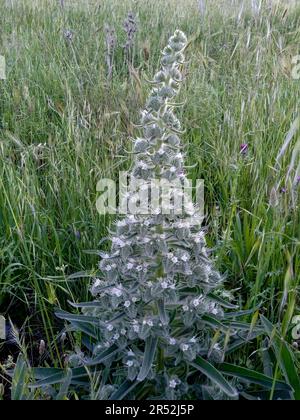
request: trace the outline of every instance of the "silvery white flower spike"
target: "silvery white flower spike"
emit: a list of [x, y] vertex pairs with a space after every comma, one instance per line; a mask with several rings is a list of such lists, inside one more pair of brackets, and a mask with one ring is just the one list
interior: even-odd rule
[[[194, 207], [190, 200], [187, 213], [179, 214], [171, 212], [165, 215], [158, 212], [146, 215], [129, 215], [116, 223], [111, 238], [111, 253], [103, 253], [99, 266], [99, 274], [90, 289], [95, 301], [79, 305], [87, 319], [93, 320], [93, 340], [96, 340], [94, 347], [103, 349], [103, 361], [121, 376], [125, 382], [110, 398], [117, 398], [123, 389], [131, 389], [126, 380], [135, 384], [152, 384], [148, 398], [161, 396], [179, 399], [197, 395], [197, 384], [207, 383], [207, 377], [199, 379], [200, 373], [196, 371], [194, 380], [188, 379], [195, 367], [200, 359], [206, 364], [210, 354], [219, 362], [223, 360], [223, 342], [228, 343], [230, 334], [236, 335], [238, 327], [220, 330], [220, 320], [224, 321], [224, 307], [235, 308], [224, 298], [231, 294], [223, 292], [223, 278], [214, 268], [208, 257], [204, 235], [198, 222], [194, 220]], [[181, 68], [185, 61], [184, 52], [187, 45], [187, 38], [183, 32], [177, 30], [162, 53], [161, 68], [152, 80], [152, 90], [141, 116], [141, 134], [133, 144], [134, 158], [131, 173], [132, 180], [142, 180], [145, 185], [158, 178], [170, 181], [178, 179], [185, 182], [184, 156], [179, 133], [183, 129], [173, 110], [183, 79]], [[236, 392], [224, 377], [223, 391], [232, 397], [236, 397]], [[219, 350], [212, 352], [212, 340], [217, 330], [220, 338]]]

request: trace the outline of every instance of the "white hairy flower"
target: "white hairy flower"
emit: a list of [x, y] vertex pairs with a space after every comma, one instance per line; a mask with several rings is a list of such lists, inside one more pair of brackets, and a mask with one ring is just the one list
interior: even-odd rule
[[192, 303], [192, 304], [195, 308], [199, 306], [200, 304], [200, 298], [197, 298], [193, 300]]
[[100, 279], [98, 277], [96, 280], [95, 278], [94, 287], [99, 287], [102, 283]]
[[114, 238], [113, 239], [113, 244], [121, 248], [123, 248], [126, 246], [126, 242], [123, 239], [116, 237]]
[[177, 381], [173, 379], [173, 381], [172, 379], [169, 383], [169, 387], [173, 389], [175, 389], [177, 386]]
[[115, 287], [111, 289], [111, 295], [118, 297], [121, 297], [123, 293], [122, 290], [122, 286], [118, 286], [120, 287]]
[[133, 326], [133, 330], [135, 333], [139, 333], [140, 330], [140, 326], [138, 324], [134, 324]]
[[140, 189], [142, 191], [147, 191], [149, 189], [149, 185], [145, 184], [141, 186]]
[[140, 161], [138, 164], [139, 167], [143, 170], [147, 170], [149, 169], [149, 165], [145, 162], [144, 161]]
[[163, 281], [162, 283], [161, 281], [161, 285], [162, 289], [167, 289], [168, 287], [169, 286], [167, 281]]
[[150, 319], [145, 319], [147, 320], [143, 320], [143, 325], [147, 325], [151, 327], [153, 327], [153, 325], [154, 325], [152, 320]]
[[125, 219], [117, 221], [117, 227], [125, 227], [126, 225], [126, 220]]
[[180, 347], [183, 352], [184, 352], [188, 351], [190, 347], [188, 347], [190, 346], [186, 344], [182, 344]]

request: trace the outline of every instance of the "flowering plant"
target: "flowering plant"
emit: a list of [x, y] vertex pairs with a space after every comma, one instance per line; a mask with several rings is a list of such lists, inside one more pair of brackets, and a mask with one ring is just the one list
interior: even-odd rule
[[[225, 357], [244, 343], [262, 334], [262, 328], [237, 321], [249, 312], [237, 312], [230, 293], [224, 289], [222, 276], [215, 269], [210, 259], [195, 207], [190, 199], [186, 197], [184, 210], [180, 215], [175, 212], [176, 191], [172, 191], [170, 212], [166, 215], [154, 209], [148, 214], [130, 214], [117, 222], [110, 236], [111, 249], [108, 253], [100, 252], [99, 274], [91, 286], [93, 301], [72, 305], [81, 310], [82, 314], [74, 314], [58, 311], [57, 315], [71, 324], [71, 330], [82, 333], [82, 349], [69, 356], [68, 382], [77, 387], [84, 388], [84, 378], [89, 378], [85, 385], [100, 399], [144, 398], [177, 399], [238, 398], [237, 379], [229, 381], [228, 377], [245, 378], [249, 382], [259, 374], [224, 363]], [[177, 180], [183, 185], [186, 180], [183, 150], [179, 136], [183, 131], [174, 111], [178, 105], [175, 100], [183, 80], [181, 68], [185, 63], [184, 51], [187, 45], [187, 38], [181, 31], [177, 30], [162, 53], [161, 68], [152, 81], [153, 88], [141, 118], [141, 135], [133, 143], [134, 157], [131, 180], [140, 180], [144, 189], [150, 188], [151, 181], [158, 178], [169, 182]], [[64, 381], [65, 373], [57, 371], [51, 378], [38, 370], [39, 381], [37, 387]], [[268, 385], [273, 386], [272, 380], [260, 375]], [[127, 197], [134, 201], [135, 192]]]

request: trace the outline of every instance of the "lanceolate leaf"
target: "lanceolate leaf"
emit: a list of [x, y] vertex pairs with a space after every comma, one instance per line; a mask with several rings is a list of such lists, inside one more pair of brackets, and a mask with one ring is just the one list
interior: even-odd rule
[[235, 352], [238, 349], [246, 344], [263, 335], [263, 331], [255, 331], [257, 332], [253, 332], [250, 337], [248, 335], [247, 340], [244, 338], [240, 338], [234, 341], [229, 345], [228, 346], [225, 352], [226, 355], [228, 355]]
[[33, 368], [32, 370], [32, 374], [35, 380], [42, 380], [57, 374], [64, 372], [63, 369], [55, 368]]
[[77, 332], [80, 332], [84, 333], [89, 337], [96, 339], [98, 338], [99, 328], [98, 328], [94, 325], [90, 325], [86, 323], [72, 321], [72, 325]]
[[68, 394], [72, 379], [72, 370], [70, 369], [68, 369], [67, 373], [63, 382], [60, 388], [58, 395], [56, 396], [56, 400], [63, 400], [67, 399]]
[[[231, 322], [229, 323], [231, 324], [227, 324], [231, 326], [231, 328], [239, 330], [246, 331], [248, 332], [250, 329], [250, 325], [249, 323], [235, 321]], [[263, 333], [264, 329], [260, 326], [255, 327], [257, 328], [253, 328], [252, 333], [261, 331]], [[225, 324], [226, 326], [226, 323]]]
[[79, 315], [70, 313], [63, 311], [59, 310], [55, 312], [56, 316], [61, 319], [64, 320], [71, 322], [73, 321], [78, 322], [96, 325], [97, 326], [104, 325], [103, 321], [102, 323], [100, 319], [100, 318], [82, 315]]
[[[262, 390], [264, 391], [250, 392], [242, 392], [240, 396], [246, 400], [259, 401], [269, 400], [270, 398], [270, 390]], [[281, 390], [283, 391], [275, 391], [273, 395], [273, 400], [290, 400], [291, 398], [291, 394], [289, 391], [285, 391]]]
[[26, 383], [27, 365], [22, 355], [21, 354], [18, 358], [14, 373], [12, 380], [12, 385], [11, 396], [12, 400], [18, 401], [23, 399], [24, 397], [24, 392], [26, 388]]
[[72, 280], [86, 278], [90, 278], [94, 277], [94, 274], [86, 272], [79, 272], [72, 274], [67, 277], [67, 280]]
[[[56, 373], [41, 380], [30, 386], [33, 388], [38, 388], [53, 385], [59, 384], [63, 384], [66, 380], [69, 373], [69, 371], [62, 370]], [[98, 368], [94, 368], [89, 370], [85, 367], [80, 368], [71, 369], [72, 374], [71, 383], [76, 385], [77, 384], [81, 384], [88, 383], [89, 373], [96, 373], [101, 371], [100, 367]]]
[[[217, 328], [224, 332], [226, 332], [230, 329], [234, 330], [234, 329], [238, 330], [247, 331], [247, 333], [250, 329], [250, 324], [236, 321], [228, 322], [228, 320], [223, 320], [225, 321], [221, 322], [216, 318], [211, 316], [205, 315], [202, 317], [202, 321], [206, 324], [209, 325], [214, 328]], [[252, 330], [254, 330], [254, 332], [262, 331], [263, 333], [263, 330], [258, 327]], [[250, 338], [253, 333], [252, 331], [249, 335]], [[245, 342], [247, 341], [246, 339]]]
[[137, 380], [141, 382], [141, 381], [145, 380], [152, 366], [156, 352], [158, 339], [151, 336], [146, 340], [146, 341], [144, 357], [143, 362], [141, 369], [137, 378]]
[[300, 400], [300, 382], [299, 373], [296, 366], [296, 361], [293, 354], [290, 349], [288, 345], [282, 338], [275, 327], [263, 316], [261, 316], [261, 320], [266, 331], [270, 338], [270, 342], [272, 346], [278, 362], [284, 376], [286, 380], [294, 390], [294, 397], [296, 400]]
[[212, 293], [209, 293], [208, 296], [210, 299], [218, 303], [223, 307], [229, 309], [238, 309], [238, 306], [227, 301], [219, 296], [216, 295]]
[[[72, 378], [71, 383], [74, 383], [76, 380], [84, 378], [88, 376], [89, 371], [93, 373], [100, 371], [101, 369], [100, 365], [104, 363], [118, 352], [118, 346], [114, 345], [106, 350], [101, 354], [97, 357], [85, 362], [85, 366], [77, 368], [72, 369]], [[33, 376], [39, 381], [31, 387], [35, 388], [62, 383], [66, 380], [66, 371], [61, 369], [39, 368], [41, 369], [33, 369]]]
[[230, 327], [227, 326], [222, 323], [217, 319], [211, 316], [205, 315], [202, 318], [202, 322], [204, 322], [204, 324], [208, 325], [214, 328], [216, 328], [226, 333]]
[[164, 299], [162, 299], [158, 301], [158, 308], [160, 319], [163, 325], [167, 325], [169, 321], [168, 317], [166, 312]]
[[126, 380], [119, 388], [118, 390], [111, 395], [110, 400], [123, 400], [138, 384], [138, 382], [137, 381], [133, 382]]
[[62, 383], [64, 382], [66, 375], [66, 373], [63, 369], [62, 371], [54, 374], [39, 381], [32, 385], [32, 388], [36, 388]]
[[[265, 388], [272, 389], [274, 383], [274, 379], [258, 372], [244, 368], [234, 365], [225, 363], [221, 365], [220, 364], [219, 368], [222, 373], [232, 377], [239, 378], [240, 380], [254, 384], [260, 385]], [[280, 390], [291, 391], [291, 387], [287, 384], [278, 380], [276, 383], [276, 390]]]
[[224, 393], [230, 397], [234, 398], [238, 395], [237, 391], [224, 377], [214, 366], [207, 361], [201, 357], [200, 356], [190, 365], [192, 366], [198, 370], [208, 378], [212, 381], [212, 383], [219, 386]]
[[239, 311], [233, 312], [229, 312], [224, 314], [224, 318], [226, 319], [235, 318], [240, 318], [248, 315], [252, 315], [257, 309], [253, 309], [249, 310]]
[[102, 306], [101, 303], [102, 302], [95, 301], [90, 302], [74, 303], [70, 301], [67, 302], [73, 307], [76, 308], [80, 308], [84, 309], [85, 308], [97, 308]]
[[87, 362], [86, 366], [95, 366], [101, 363], [103, 363], [105, 362], [117, 353], [118, 353], [119, 349], [117, 345], [113, 345], [108, 349], [95, 358], [91, 359], [91, 361]]

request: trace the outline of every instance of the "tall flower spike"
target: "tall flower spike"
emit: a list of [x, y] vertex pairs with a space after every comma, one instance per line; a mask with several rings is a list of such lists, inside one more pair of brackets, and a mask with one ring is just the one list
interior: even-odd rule
[[114, 28], [109, 26], [110, 25], [105, 25], [105, 46], [106, 48], [105, 53], [106, 65], [107, 63], [108, 79], [112, 79], [113, 74], [114, 60], [114, 55], [117, 44], [116, 32]]
[[[224, 313], [223, 307], [235, 307], [225, 300], [231, 294], [223, 292], [221, 275], [214, 269], [206, 251], [204, 235], [200, 228], [192, 202], [187, 200], [188, 204], [182, 214], [177, 214], [172, 206], [168, 215], [158, 211], [147, 214], [130, 214], [117, 222], [111, 240], [112, 244], [110, 253], [101, 253], [100, 272], [91, 289], [95, 302], [80, 305], [84, 314], [94, 320], [93, 329], [97, 331], [93, 336], [95, 341], [93, 357], [109, 361], [112, 379], [115, 371], [126, 380], [152, 384], [147, 393], [148, 398], [161, 396], [168, 399], [180, 399], [190, 396], [199, 398], [199, 387], [208, 381], [197, 372], [193, 381], [189, 381], [187, 374], [199, 356], [218, 362], [222, 361], [225, 345], [229, 340], [228, 332], [214, 331], [213, 324], [219, 330], [218, 319], [223, 319]], [[176, 97], [183, 79], [180, 69], [185, 60], [184, 53], [188, 38], [180, 31], [176, 31], [162, 53], [161, 68], [152, 81], [153, 88], [141, 118], [142, 136], [135, 140], [133, 147], [135, 153], [130, 181], [141, 181], [144, 188], [150, 187], [151, 181], [158, 178], [169, 182], [179, 180], [182, 186], [186, 180], [181, 142], [179, 136], [181, 125], [174, 112]], [[134, 202], [135, 192], [128, 194], [129, 201]], [[233, 396], [235, 392], [228, 383], [227, 391]], [[116, 389], [111, 398], [119, 397], [120, 390]], [[232, 328], [231, 333], [236, 335], [236, 329]]]
[[132, 54], [132, 52], [134, 45], [136, 34], [138, 30], [138, 26], [137, 22], [136, 17], [132, 12], [129, 12], [127, 17], [124, 22], [123, 26], [126, 33], [126, 37], [127, 37], [124, 47], [127, 62], [129, 63], [133, 59]]

